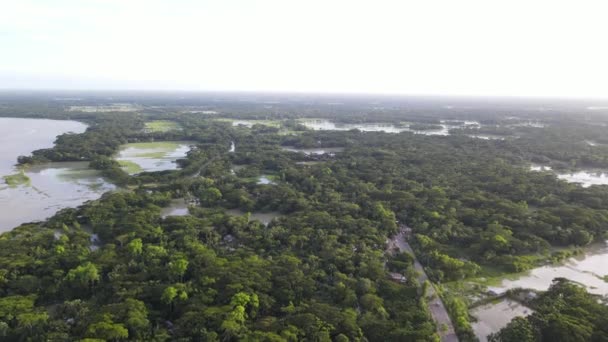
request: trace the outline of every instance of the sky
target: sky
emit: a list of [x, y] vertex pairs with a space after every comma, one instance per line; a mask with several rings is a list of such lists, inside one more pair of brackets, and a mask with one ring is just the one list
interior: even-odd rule
[[84, 89], [208, 90], [386, 93], [394, 94], [589, 97], [608, 98], [608, 2], [604, 0], [508, 0], [360, 0], [165, 0], [0, 0], [0, 89]]

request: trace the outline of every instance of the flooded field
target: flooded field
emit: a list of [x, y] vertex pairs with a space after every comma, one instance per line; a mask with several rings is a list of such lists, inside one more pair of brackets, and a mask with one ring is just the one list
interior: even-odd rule
[[217, 120], [219, 121], [230, 122], [233, 127], [237, 127], [242, 126], [247, 128], [251, 128], [256, 124], [274, 127], [279, 127], [280, 125], [280, 121], [272, 120], [246, 120], [236, 119], [218, 118]]
[[538, 171], [536, 172], [545, 171], [550, 171], [553, 169], [549, 166], [534, 165], [530, 166], [530, 170], [533, 171]]
[[[601, 171], [589, 171], [581, 170], [581, 171], [566, 173], [559, 173], [555, 172], [558, 178], [566, 181], [572, 183], [577, 183], [584, 187], [588, 187], [594, 185], [608, 185], [608, 173]], [[532, 165], [529, 170], [536, 171], [553, 171], [551, 167], [547, 166]]]
[[280, 148], [283, 149], [281, 150], [299, 153], [303, 153], [306, 155], [323, 155], [327, 154], [332, 155], [336, 153], [343, 152], [345, 148], [339, 147], [317, 148], [297, 148], [290, 146], [284, 146]]
[[483, 305], [475, 308], [471, 311], [471, 315], [475, 317], [478, 321], [472, 323], [472, 328], [480, 342], [486, 342], [489, 334], [497, 332], [508, 324], [513, 318], [526, 316], [532, 313], [532, 310], [514, 301], [508, 299], [504, 299], [497, 302]]
[[562, 174], [558, 174], [557, 177], [565, 180], [572, 183], [579, 183], [583, 187], [588, 187], [592, 185], [604, 185], [608, 184], [608, 173], [602, 172], [582, 171], [577, 172]]
[[323, 162], [317, 161], [300, 161], [295, 163], [296, 165], [307, 166], [311, 166], [316, 165], [321, 163]]
[[[266, 226], [275, 218], [280, 216], [281, 215], [277, 212], [252, 212], [254, 213], [250, 213], [250, 219], [253, 220], [257, 220], [259, 221]], [[230, 215], [237, 216], [241, 216], [246, 214], [247, 213], [239, 209], [230, 209], [225, 211]]]
[[488, 134], [476, 134], [474, 135], [468, 135], [469, 137], [474, 138], [485, 140], [505, 140], [505, 138], [504, 136]]
[[68, 110], [71, 111], [94, 112], [132, 112], [140, 110], [141, 108], [140, 106], [129, 103], [114, 103], [114, 104], [91, 106], [70, 106]]
[[129, 174], [136, 174], [142, 172], [149, 172], [169, 170], [173, 170], [178, 168], [176, 160], [185, 157], [190, 148], [191, 143], [187, 142], [147, 142], [143, 143], [134, 143], [123, 145], [115, 158]]
[[398, 125], [387, 123], [371, 123], [349, 124], [336, 123], [329, 120], [321, 119], [305, 119], [300, 121], [305, 126], [314, 130], [327, 130], [346, 131], [356, 129], [366, 132], [374, 132], [399, 133], [408, 131], [417, 134], [446, 136], [450, 134], [449, 130], [454, 128], [475, 127], [480, 127], [479, 123], [475, 121], [457, 121], [441, 120], [441, 124], [436, 125], [442, 127], [438, 129], [420, 130], [416, 130], [409, 128], [410, 123], [405, 123]]
[[270, 176], [263, 175], [258, 178], [257, 184], [269, 185], [276, 184], [273, 180], [268, 177]]
[[166, 218], [164, 217], [171, 216], [184, 216], [189, 214], [188, 204], [186, 203], [185, 199], [181, 198], [182, 199], [176, 199], [172, 200], [170, 206], [166, 207], [161, 210], [161, 217]]
[[543, 128], [547, 126], [543, 123], [539, 121], [535, 121], [530, 120], [526, 121], [525, 121], [514, 123], [507, 126], [516, 127], [526, 127], [539, 128]]
[[335, 123], [329, 120], [321, 119], [306, 119], [301, 121], [302, 124], [307, 127], [314, 130], [327, 130], [346, 131], [356, 129], [363, 131], [378, 132], [394, 133], [398, 133], [409, 130], [407, 127], [397, 127], [392, 124], [371, 123], [357, 124], [347, 124]]

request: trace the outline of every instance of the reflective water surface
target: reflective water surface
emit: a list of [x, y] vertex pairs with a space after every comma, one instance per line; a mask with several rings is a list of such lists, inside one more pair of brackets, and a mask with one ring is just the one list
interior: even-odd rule
[[438, 126], [442, 127], [438, 129], [420, 130], [411, 129], [409, 123], [405, 123], [398, 125], [387, 123], [364, 123], [352, 124], [336, 123], [332, 121], [324, 119], [304, 119], [300, 122], [307, 127], [314, 130], [329, 130], [346, 131], [354, 129], [357, 129], [361, 131], [375, 132], [398, 133], [408, 131], [418, 134], [446, 136], [450, 134], [449, 129], [468, 127], [480, 127], [480, 124], [476, 121], [458, 121], [442, 120]]
[[307, 155], [322, 155], [327, 154], [332, 155], [336, 153], [343, 152], [344, 148], [340, 147], [336, 147], [314, 148], [298, 148], [291, 146], [284, 146], [280, 148], [284, 149], [283, 150], [292, 152], [303, 153]]
[[[580, 184], [583, 187], [588, 187], [594, 185], [608, 185], [608, 173], [603, 171], [580, 170], [582, 171], [563, 173], [554, 172], [559, 179], [567, 180], [567, 182]], [[553, 171], [550, 166], [532, 165], [529, 170], [536, 171]]]
[[606, 267], [608, 258], [608, 245], [601, 243], [586, 248], [584, 253], [579, 256], [571, 258], [562, 264], [556, 265], [547, 265], [539, 267], [518, 275], [509, 279], [503, 279], [500, 285], [487, 288], [497, 293], [501, 293], [509, 289], [518, 288], [527, 288], [544, 291], [548, 289], [554, 278], [563, 277], [579, 283], [585, 286], [590, 293], [602, 295], [608, 295], [608, 283], [602, 278], [608, 275], [608, 267]]
[[22, 223], [42, 220], [49, 217], [62, 208], [78, 206], [89, 200], [97, 199], [106, 191], [116, 188], [101, 177], [97, 171], [88, 168], [88, 162], [66, 162], [41, 164], [18, 170], [14, 165], [19, 155], [29, 155], [33, 150], [52, 147], [57, 135], [70, 132], [83, 133], [87, 126], [79, 122], [71, 121], [32, 119], [0, 118], [0, 176], [22, 174], [22, 181], [9, 186], [4, 179], [0, 179], [0, 231], [7, 231]]
[[532, 310], [514, 301], [508, 299], [504, 299], [496, 303], [491, 303], [474, 308], [470, 313], [479, 321], [471, 323], [474, 333], [481, 342], [486, 342], [489, 334], [497, 332], [508, 324], [513, 318], [526, 316], [532, 313]]
[[185, 157], [190, 148], [190, 142], [175, 142], [167, 141], [165, 142], [150, 142], [126, 144], [122, 146], [116, 158], [123, 166], [129, 174], [136, 174], [142, 172], [151, 172], [177, 169], [178, 167], [176, 160]]

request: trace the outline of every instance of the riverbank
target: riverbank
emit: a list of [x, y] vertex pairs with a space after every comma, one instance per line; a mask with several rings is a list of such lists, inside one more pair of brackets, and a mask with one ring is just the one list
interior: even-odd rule
[[598, 242], [583, 248], [566, 248], [553, 251], [563, 257], [560, 262], [553, 262], [549, 259], [526, 272], [494, 274], [490, 277], [479, 277], [443, 284], [442, 289], [451, 296], [456, 297], [467, 305], [473, 322], [472, 325], [477, 337], [484, 342], [486, 333], [496, 332], [506, 325], [512, 319], [529, 313], [533, 310], [529, 306], [529, 302], [535, 298], [538, 292], [545, 291], [551, 286], [553, 279], [562, 277], [581, 284], [591, 293], [601, 295], [608, 295], [608, 271], [605, 267], [605, 260], [608, 255], [608, 245], [604, 242]]

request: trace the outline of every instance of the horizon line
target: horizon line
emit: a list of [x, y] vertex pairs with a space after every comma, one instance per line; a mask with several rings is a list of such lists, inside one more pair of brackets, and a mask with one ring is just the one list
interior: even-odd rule
[[26, 88], [20, 87], [16, 88], [4, 87], [0, 87], [0, 93], [17, 92], [37, 92], [41, 93], [64, 92], [95, 93], [153, 93], [176, 94], [182, 93], [199, 94], [237, 94], [280, 95], [323, 96], [382, 97], [415, 97], [426, 98], [485, 99], [556, 100], [572, 101], [585, 100], [604, 101], [608, 101], [608, 96], [579, 96], [545, 95], [481, 94], [416, 93], [396, 92], [375, 92], [353, 91], [322, 91], [300, 90], [259, 90], [237, 89], [174, 89], [130, 88], [61, 88]]

